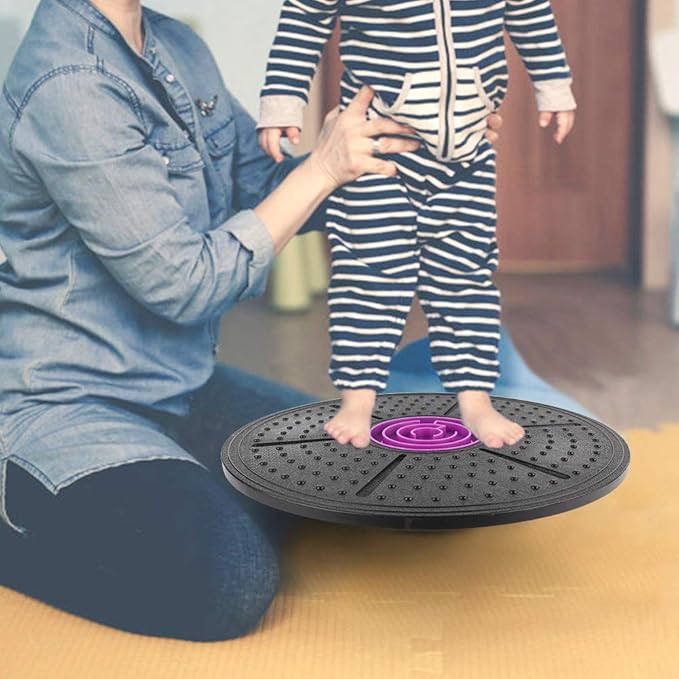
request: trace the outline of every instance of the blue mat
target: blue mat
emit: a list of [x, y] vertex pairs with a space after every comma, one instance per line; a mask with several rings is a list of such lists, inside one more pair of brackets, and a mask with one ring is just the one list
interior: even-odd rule
[[[501, 337], [499, 345], [499, 358], [501, 366], [501, 376], [492, 395], [541, 403], [566, 409], [596, 419], [600, 419], [578, 402], [559, 391], [537, 376], [528, 366], [518, 352], [507, 330], [501, 327]], [[410, 344], [398, 352], [394, 358], [387, 387], [387, 393], [404, 392], [444, 392], [439, 380], [432, 366], [428, 340], [424, 339]]]

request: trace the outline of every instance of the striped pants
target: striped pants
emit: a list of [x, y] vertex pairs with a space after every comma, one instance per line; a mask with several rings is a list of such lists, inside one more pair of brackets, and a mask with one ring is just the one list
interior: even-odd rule
[[492, 391], [499, 377], [500, 293], [491, 279], [500, 257], [496, 238], [495, 153], [490, 143], [483, 141], [473, 163], [446, 164], [436, 160], [425, 148], [413, 153], [385, 156], [397, 164], [399, 176], [365, 175], [333, 193], [327, 215], [332, 258], [331, 282], [328, 295], [332, 356], [329, 374], [337, 389], [367, 388], [382, 391], [386, 386], [391, 359], [400, 339], [416, 292], [427, 318], [432, 360], [445, 390], [453, 392], [469, 389]]

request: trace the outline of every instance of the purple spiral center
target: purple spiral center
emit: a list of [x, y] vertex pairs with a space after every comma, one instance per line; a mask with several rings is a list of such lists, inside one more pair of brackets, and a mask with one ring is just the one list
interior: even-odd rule
[[435, 451], [459, 449], [473, 445], [480, 442], [465, 425], [460, 419], [446, 417], [426, 416], [417, 416], [392, 419], [380, 422], [371, 428], [371, 440], [376, 444], [401, 450], [420, 451]]

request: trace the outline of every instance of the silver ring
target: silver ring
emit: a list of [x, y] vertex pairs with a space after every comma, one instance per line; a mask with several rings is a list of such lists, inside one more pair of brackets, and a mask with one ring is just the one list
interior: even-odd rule
[[380, 138], [372, 138], [372, 151], [371, 151], [373, 156], [380, 154]]

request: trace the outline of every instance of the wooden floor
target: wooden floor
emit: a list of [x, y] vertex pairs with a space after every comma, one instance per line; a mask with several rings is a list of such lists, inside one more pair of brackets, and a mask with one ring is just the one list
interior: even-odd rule
[[[664, 422], [679, 422], [679, 329], [673, 328], [667, 320], [666, 293], [638, 291], [618, 275], [591, 274], [521, 275], [517, 274], [498, 274], [495, 281], [502, 292], [503, 320], [523, 357], [536, 373], [560, 390], [573, 397], [614, 428], [655, 427]], [[273, 313], [263, 300], [250, 301], [232, 310], [222, 324], [220, 359], [268, 377], [283, 381], [324, 398], [332, 398], [336, 395], [326, 376], [329, 352], [325, 298], [318, 298], [308, 313], [285, 315]], [[407, 342], [426, 335], [425, 321], [419, 308], [414, 308], [403, 340]]]

